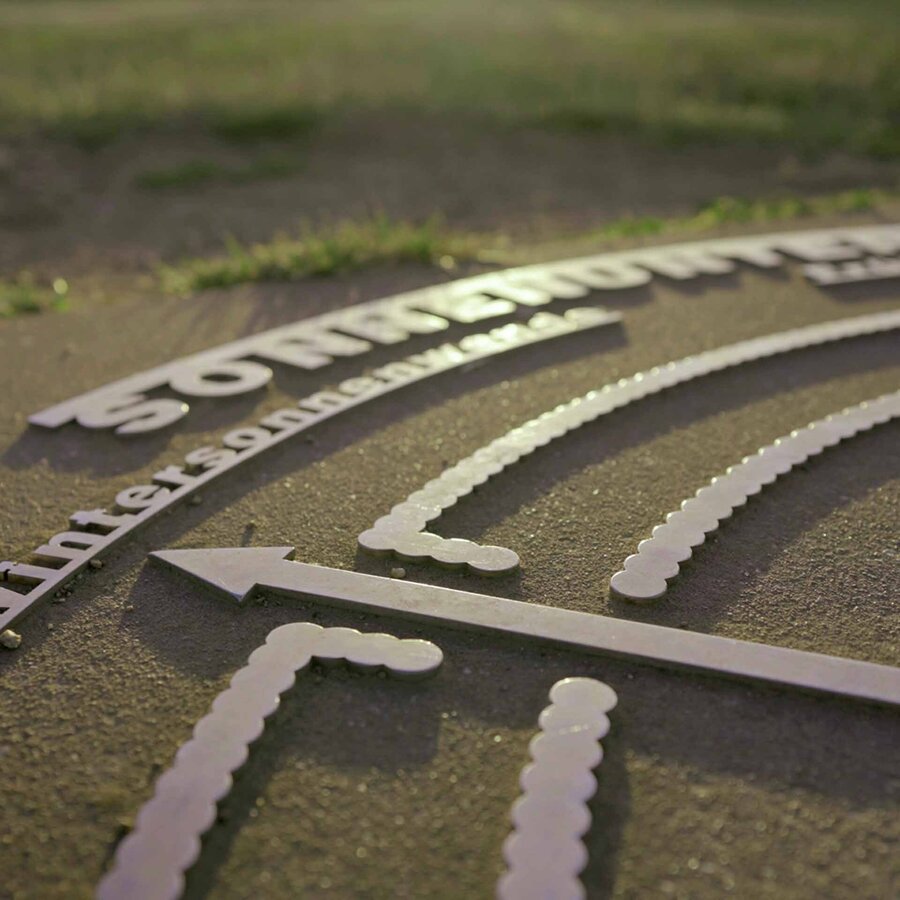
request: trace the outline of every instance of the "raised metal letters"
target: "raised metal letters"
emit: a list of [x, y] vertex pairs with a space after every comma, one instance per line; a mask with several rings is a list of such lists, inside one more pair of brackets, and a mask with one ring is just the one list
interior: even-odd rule
[[809, 326], [733, 344], [663, 365], [631, 376], [563, 404], [508, 432], [441, 474], [374, 523], [373, 527], [358, 536], [359, 547], [375, 554], [394, 553], [402, 559], [416, 561], [430, 560], [446, 566], [466, 566], [473, 572], [486, 575], [511, 571], [519, 565], [519, 555], [507, 548], [482, 545], [458, 538], [446, 539], [423, 529], [461, 498], [516, 461], [564, 434], [634, 401], [695, 378], [738, 365], [798, 349], [900, 327], [900, 310]]
[[336, 356], [353, 356], [366, 353], [374, 343], [391, 344], [405, 340], [412, 334], [435, 333], [448, 328], [448, 320], [469, 324], [512, 312], [518, 306], [541, 306], [557, 298], [579, 297], [591, 290], [615, 290], [644, 285], [656, 274], [679, 280], [734, 271], [734, 260], [762, 267], [779, 267], [787, 253], [809, 263], [855, 260], [865, 253], [882, 255], [900, 252], [900, 225], [880, 225], [723, 239], [611, 253], [484, 274], [316, 316], [177, 360], [120, 380], [48, 408], [29, 417], [30, 423], [54, 429], [74, 420], [86, 428], [115, 428], [118, 434], [140, 434], [160, 429], [186, 416], [189, 405], [179, 398], [148, 399], [146, 392], [167, 387], [186, 397], [230, 396], [256, 390], [272, 379], [271, 369], [248, 356], [312, 370], [330, 364]]
[[803, 266], [803, 271], [807, 278], [815, 284], [825, 286], [847, 284], [895, 278], [900, 278], [900, 259], [873, 256], [841, 263], [814, 263]]
[[668, 580], [677, 575], [683, 562], [691, 558], [693, 548], [699, 545], [753, 495], [805, 460], [850, 437], [900, 416], [900, 390], [832, 414], [776, 440], [714, 478], [693, 497], [683, 502], [679, 510], [668, 514], [665, 523], [655, 527], [650, 538], [640, 542], [637, 553], [626, 558], [622, 569], [613, 576], [610, 583], [612, 590], [626, 599], [641, 602], [659, 599], [665, 594]]
[[184, 874], [199, 857], [202, 836], [214, 822], [217, 803], [231, 791], [233, 773], [247, 762], [250, 744], [262, 736], [266, 719], [279, 707], [280, 695], [293, 686], [297, 672], [306, 668], [313, 659], [332, 666], [343, 661], [363, 671], [385, 670], [398, 677], [419, 678], [434, 673], [443, 661], [439, 647], [424, 640], [400, 640], [388, 634], [367, 634], [345, 628], [325, 629], [312, 623], [293, 623], [276, 628], [250, 657], [247, 665], [235, 674], [228, 688], [214, 699], [211, 712], [196, 724], [192, 738], [179, 749], [172, 767], [157, 780], [154, 796], [140, 809], [132, 832], [121, 842], [116, 852], [113, 868], [98, 885], [97, 900], [176, 900], [184, 888]]
[[523, 793], [513, 806], [511, 814], [514, 830], [504, 843], [503, 854], [509, 869], [498, 882], [497, 895], [500, 900], [528, 900], [532, 898], [552, 898], [556, 900], [580, 900], [586, 895], [578, 876], [587, 864], [588, 853], [581, 839], [591, 825], [591, 816], [587, 803], [596, 791], [597, 783], [592, 771], [602, 761], [602, 748], [598, 741], [608, 733], [610, 725], [607, 715], [617, 704], [616, 693], [604, 683], [590, 678], [566, 678], [556, 683], [548, 694], [552, 704], [544, 709], [539, 720], [541, 731], [528, 745], [533, 762], [523, 769], [520, 780]]
[[[598, 308], [574, 308], [559, 316], [542, 310], [526, 322], [497, 327], [485, 334], [469, 335], [456, 344], [447, 343], [372, 371], [369, 375], [348, 379], [329, 391], [321, 391], [265, 416], [256, 427], [234, 429], [224, 435], [221, 447], [205, 446], [188, 453], [182, 466], [171, 465], [153, 474], [152, 483], [124, 489], [117, 495], [113, 510], [99, 509], [75, 512], [69, 523], [77, 531], [100, 532], [100, 539], [85, 538], [82, 546], [73, 549], [69, 531], [40, 548], [41, 560], [66, 561], [62, 568], [11, 562], [0, 563], [0, 631], [21, 618], [37, 603], [53, 595], [91, 561], [138, 528], [206, 484], [258, 454], [335, 415], [429, 377], [530, 344], [618, 322], [619, 314]], [[22, 593], [1, 585], [5, 583], [26, 586]], [[63, 552], [59, 542], [65, 537], [69, 547]]]
[[182, 570], [208, 586], [241, 601], [258, 588], [289, 595], [314, 596], [327, 603], [439, 623], [447, 626], [539, 640], [592, 653], [626, 657], [646, 664], [686, 668], [727, 677], [757, 681], [900, 706], [900, 668], [777, 647], [439, 587], [289, 561], [292, 547], [160, 551], [150, 556]]

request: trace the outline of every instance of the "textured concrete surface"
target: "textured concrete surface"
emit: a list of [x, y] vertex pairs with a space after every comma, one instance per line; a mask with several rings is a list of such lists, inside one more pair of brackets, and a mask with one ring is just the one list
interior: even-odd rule
[[[500, 851], [526, 750], [551, 684], [569, 674], [602, 678], [619, 693], [587, 840], [592, 860], [583, 877], [591, 897], [890, 898], [900, 889], [900, 778], [897, 712], [730, 683], [269, 598], [241, 610], [145, 560], [148, 551], [166, 547], [296, 544], [301, 560], [385, 575], [395, 563], [357, 556], [355, 536], [427, 479], [514, 425], [594, 386], [687, 353], [795, 326], [896, 306], [897, 282], [825, 291], [807, 285], [796, 270], [766, 274], [744, 269], [737, 274], [602, 296], [626, 314], [624, 329], [574, 337], [418, 385], [325, 424], [304, 440], [278, 448], [218, 483], [198, 505], [175, 509], [87, 574], [64, 603], [47, 605], [21, 624], [22, 648], [1, 654], [3, 897], [75, 898], [88, 896], [155, 779], [231, 675], [275, 625], [304, 619], [434, 639], [446, 653], [445, 667], [434, 681], [411, 685], [336, 670], [303, 675], [253, 752], [189, 879], [189, 897], [489, 897], [502, 867]], [[900, 511], [899, 426], [886, 425], [806, 464], [755, 499], [696, 554], [658, 606], [636, 609], [608, 597], [607, 579], [662, 516], [723, 468], [793, 427], [900, 385], [899, 339], [889, 335], [805, 351], [702, 379], [614, 413], [533, 455], [462, 502], [438, 523], [438, 531], [513, 547], [524, 560], [521, 574], [495, 581], [406, 564], [407, 578], [900, 666], [897, 528]], [[116, 492], [234, 425], [359, 370], [418, 348], [417, 341], [313, 373], [278, 372], [275, 386], [265, 393], [203, 407], [175, 432], [129, 442], [71, 427], [52, 433], [26, 428], [26, 415], [58, 400], [167, 359], [336, 305], [428, 283], [435, 273], [409, 269], [333, 281], [150, 303], [126, 303], [0, 323], [3, 392], [0, 537], [4, 558], [15, 559], [64, 528], [70, 512], [108, 504]]]

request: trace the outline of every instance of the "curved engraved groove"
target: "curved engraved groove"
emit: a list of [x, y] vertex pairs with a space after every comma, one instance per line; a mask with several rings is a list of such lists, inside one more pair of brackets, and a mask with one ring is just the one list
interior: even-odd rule
[[502, 900], [529, 900], [543, 898], [558, 900], [579, 900], [586, 895], [578, 875], [587, 865], [588, 855], [581, 837], [590, 829], [591, 816], [587, 803], [596, 791], [597, 783], [592, 771], [602, 760], [602, 748], [599, 742], [609, 731], [610, 723], [607, 715], [617, 704], [617, 695], [608, 685], [590, 678], [566, 678], [556, 683], [548, 694], [552, 704], [544, 709], [539, 718], [541, 732], [533, 738], [529, 746], [532, 762], [523, 769], [519, 780], [523, 793], [513, 806], [511, 814], [514, 830], [504, 843], [503, 853], [508, 869], [498, 882], [496, 896]]
[[780, 438], [727, 469], [724, 475], [715, 477], [692, 497], [682, 503], [679, 510], [668, 514], [665, 523], [655, 527], [650, 538], [640, 542], [637, 553], [626, 558], [622, 569], [613, 576], [610, 582], [611, 589], [623, 598], [637, 602], [653, 601], [665, 595], [668, 581], [679, 573], [681, 564], [692, 556], [692, 548], [698, 546], [752, 496], [797, 465], [848, 438], [900, 416], [900, 390], [828, 416]]
[[342, 661], [365, 671], [384, 669], [396, 676], [410, 678], [423, 677], [435, 672], [442, 662], [442, 652], [435, 644], [422, 640], [402, 640], [386, 634], [365, 634], [349, 628], [325, 628], [309, 623], [292, 623], [272, 630], [265, 643], [252, 653], [246, 666], [234, 674], [229, 687], [215, 698], [211, 712], [196, 724], [192, 738], [178, 750], [173, 766], [157, 780], [154, 796], [140, 809], [132, 832], [119, 844], [112, 869], [99, 883], [96, 895], [99, 900], [173, 900], [181, 895], [184, 885], [184, 873], [198, 860], [202, 837], [215, 820], [217, 803], [232, 790], [232, 774], [246, 762], [250, 744], [263, 734], [266, 719], [279, 707], [280, 696], [294, 684], [296, 673], [306, 668], [313, 659], [332, 666]]
[[479, 485], [538, 448], [614, 410], [662, 390], [720, 370], [807, 347], [900, 328], [900, 311], [891, 311], [809, 326], [737, 343], [668, 363], [607, 385], [546, 412], [505, 434], [445, 471], [383, 516], [357, 538], [361, 549], [376, 554], [393, 554], [410, 561], [430, 561], [449, 566], [464, 566], [481, 575], [506, 573], [519, 565], [519, 556], [512, 550], [456, 538], [447, 539], [424, 530], [426, 526]]

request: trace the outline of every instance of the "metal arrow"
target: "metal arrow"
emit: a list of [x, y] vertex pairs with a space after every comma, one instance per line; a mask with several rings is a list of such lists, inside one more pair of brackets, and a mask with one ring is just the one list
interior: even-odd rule
[[292, 547], [177, 550], [155, 552], [150, 555], [241, 601], [258, 588], [287, 595], [314, 597], [333, 605], [354, 607], [459, 628], [526, 638], [593, 653], [622, 657], [644, 663], [680, 668], [886, 704], [900, 706], [900, 668], [813, 653], [456, 590], [448, 588], [381, 577], [290, 561], [294, 551]]

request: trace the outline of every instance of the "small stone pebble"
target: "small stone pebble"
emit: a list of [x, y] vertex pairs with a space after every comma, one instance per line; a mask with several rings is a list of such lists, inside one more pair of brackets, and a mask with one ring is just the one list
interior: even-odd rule
[[401, 567], [393, 567], [390, 571], [390, 577], [393, 578], [400, 579], [405, 578], [406, 574], [406, 570]]
[[0, 635], [0, 645], [7, 649], [12, 650], [16, 649], [21, 645], [22, 641], [21, 635], [10, 629], [5, 629]]
[[89, 566], [94, 569], [99, 569], [103, 568], [104, 564], [102, 560], [96, 559], [91, 559], [89, 562]]
[[195, 506], [200, 505], [203, 501], [202, 495], [193, 495], [189, 500], [190, 505]]

